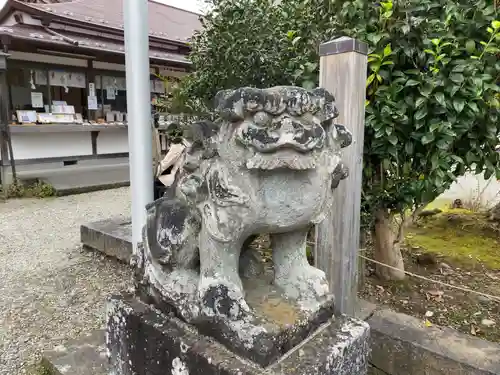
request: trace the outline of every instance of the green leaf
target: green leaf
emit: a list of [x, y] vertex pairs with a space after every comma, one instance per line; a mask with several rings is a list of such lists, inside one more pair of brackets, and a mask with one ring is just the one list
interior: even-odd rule
[[426, 101], [427, 99], [424, 97], [419, 97], [416, 101], [416, 108], [418, 108], [422, 106]]
[[305, 90], [310, 90], [314, 89], [316, 85], [315, 84], [314, 82], [309, 80], [306, 80], [302, 82], [302, 88], [307, 89]]
[[387, 139], [392, 145], [396, 145], [398, 142], [398, 137], [394, 135], [390, 135]]
[[441, 123], [435, 123], [431, 125], [430, 126], [430, 132], [433, 132], [438, 129], [441, 125]]
[[434, 141], [435, 137], [434, 134], [430, 133], [429, 133], [425, 135], [421, 138], [421, 141], [422, 145], [426, 145]]
[[409, 155], [413, 155], [414, 149], [414, 144], [410, 142], [407, 142], [405, 145], [405, 152]]
[[434, 94], [434, 96], [436, 100], [441, 106], [446, 107], [446, 102], [444, 93], [440, 92], [438, 92]]
[[464, 80], [464, 78], [462, 74], [455, 73], [450, 75], [450, 79], [455, 83], [459, 84], [463, 82]]
[[477, 156], [475, 154], [470, 151], [469, 150], [466, 154], [466, 159], [467, 163], [469, 166], [475, 162], [477, 162], [479, 160]]
[[432, 92], [433, 90], [433, 86], [430, 84], [425, 84], [424, 86], [419, 88], [419, 92], [425, 97], [428, 98]]
[[500, 29], [500, 21], [496, 20], [493, 20], [491, 23], [492, 28], [495, 30], [496, 30]]
[[439, 155], [436, 153], [434, 153], [431, 158], [431, 170], [435, 170], [439, 165]]
[[391, 44], [390, 43], [386, 45], [383, 52], [383, 56], [385, 57], [389, 56], [392, 52]]
[[410, 79], [406, 82], [405, 86], [409, 87], [410, 86], [415, 86], [419, 85], [420, 82], [419, 82], [415, 80]]
[[471, 54], [471, 53], [475, 52], [476, 48], [475, 41], [473, 40], [468, 40], [466, 43], [466, 51]]
[[478, 113], [479, 111], [479, 109], [476, 103], [474, 102], [468, 102], [467, 104], [469, 108], [471, 108], [474, 112]]
[[458, 98], [453, 100], [453, 106], [458, 113], [461, 113], [463, 110], [465, 106], [465, 102], [464, 99]]
[[467, 67], [464, 62], [463, 64], [459, 64], [453, 67], [452, 72], [460, 73], [464, 72], [464, 71]]
[[415, 120], [419, 121], [427, 116], [428, 111], [426, 107], [421, 107], [415, 114]]
[[375, 73], [374, 75], [373, 73], [369, 75], [367, 79], [366, 85], [367, 87], [373, 82], [375, 78]]

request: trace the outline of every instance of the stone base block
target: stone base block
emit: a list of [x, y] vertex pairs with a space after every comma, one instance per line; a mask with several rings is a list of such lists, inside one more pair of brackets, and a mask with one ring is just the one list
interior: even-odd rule
[[68, 375], [105, 375], [109, 374], [109, 366], [106, 355], [106, 348], [104, 342], [104, 338], [105, 334], [104, 330], [98, 330], [91, 333], [70, 341], [64, 344], [43, 352], [42, 360], [40, 364], [41, 369], [35, 374]]
[[83, 246], [101, 252], [110, 257], [115, 258], [128, 264], [132, 255], [132, 233], [130, 220], [118, 219], [108, 219], [102, 221], [81, 225], [80, 231], [81, 233], [81, 242]]
[[274, 375], [366, 375], [369, 353], [369, 326], [364, 322], [345, 317], [332, 318], [318, 328], [275, 361], [266, 366], [262, 366], [255, 362], [237, 355], [229, 348], [211, 338], [200, 334], [198, 330], [174, 317], [166, 315], [133, 297], [125, 296], [116, 296], [108, 300], [106, 341], [112, 369], [116, 375], [162, 375], [166, 374], [183, 375], [255, 375], [259, 374]]

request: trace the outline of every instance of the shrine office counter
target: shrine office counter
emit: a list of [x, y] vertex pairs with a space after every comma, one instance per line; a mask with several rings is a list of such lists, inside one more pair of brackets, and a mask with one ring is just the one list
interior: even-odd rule
[[[25, 165], [47, 163], [75, 163], [81, 160], [107, 159], [128, 157], [128, 148], [127, 125], [107, 124], [43, 124], [39, 125], [9, 125], [11, 136], [15, 165]], [[10, 164], [8, 158], [7, 148], [4, 144], [0, 158], [2, 166]]]

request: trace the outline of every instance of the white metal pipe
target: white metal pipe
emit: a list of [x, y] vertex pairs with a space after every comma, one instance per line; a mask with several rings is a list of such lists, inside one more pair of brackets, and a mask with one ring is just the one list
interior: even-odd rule
[[153, 201], [152, 138], [150, 86], [149, 51], [148, 0], [123, 0], [125, 43], [128, 133], [132, 214], [132, 237], [133, 253], [137, 254], [138, 245], [142, 240], [142, 229], [146, 222], [146, 214], [145, 205]]

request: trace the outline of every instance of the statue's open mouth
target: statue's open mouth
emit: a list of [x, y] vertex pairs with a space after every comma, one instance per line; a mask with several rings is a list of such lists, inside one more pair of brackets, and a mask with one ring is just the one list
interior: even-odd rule
[[250, 142], [250, 146], [254, 147], [258, 152], [265, 153], [269, 153], [279, 151], [277, 150], [290, 149], [302, 153], [306, 153], [311, 151], [318, 147], [319, 140], [312, 140], [304, 144], [294, 141], [279, 140], [274, 143], [261, 143], [257, 141]]
[[248, 169], [256, 169], [267, 170], [280, 169], [303, 170], [314, 169], [316, 166], [316, 161], [312, 154], [306, 154], [290, 151], [291, 150], [282, 149], [271, 154], [256, 152], [251, 158], [247, 160], [246, 165]]
[[236, 137], [239, 142], [248, 147], [254, 148], [257, 152], [264, 153], [273, 153], [285, 149], [289, 149], [301, 153], [307, 153], [315, 149], [319, 149], [323, 148], [326, 136], [325, 132], [321, 126], [305, 127], [297, 123], [292, 123], [286, 131], [281, 128], [277, 127], [273, 129], [260, 127], [249, 125], [240, 129]]

